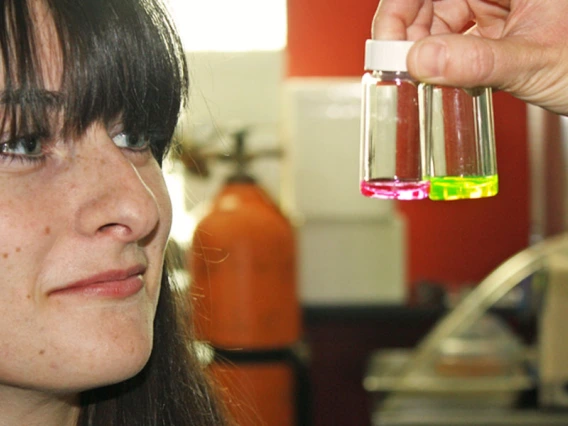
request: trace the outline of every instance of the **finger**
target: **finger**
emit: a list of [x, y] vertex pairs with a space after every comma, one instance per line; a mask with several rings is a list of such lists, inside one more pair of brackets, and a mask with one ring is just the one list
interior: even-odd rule
[[462, 32], [470, 23], [474, 19], [474, 15], [470, 6], [466, 0], [454, 1], [438, 1], [434, 3], [434, 17], [431, 28], [431, 34], [456, 33]]
[[373, 39], [384, 40], [407, 40], [407, 28], [411, 26], [418, 16], [425, 4], [431, 8], [431, 0], [382, 0], [374, 16], [372, 28], [372, 35]]
[[539, 69], [545, 65], [545, 61], [541, 53], [542, 48], [530, 44], [523, 40], [507, 39], [495, 40], [469, 35], [443, 35], [429, 37], [416, 43], [409, 52], [408, 59], [409, 72], [418, 80], [435, 84], [463, 87], [474, 87], [483, 86], [500, 88], [506, 90], [514, 88], [518, 82], [525, 81]]
[[475, 18], [476, 25], [482, 35], [489, 38], [499, 38], [504, 34], [504, 30], [511, 13], [508, 1], [481, 1], [477, 0], [471, 2], [471, 9]]

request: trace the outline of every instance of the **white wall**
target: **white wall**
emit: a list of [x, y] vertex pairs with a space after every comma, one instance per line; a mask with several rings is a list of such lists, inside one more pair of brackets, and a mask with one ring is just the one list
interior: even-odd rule
[[[210, 147], [220, 150], [232, 150], [231, 140], [227, 138], [226, 132], [229, 128], [246, 127], [251, 129], [248, 150], [252, 152], [259, 148], [279, 147], [282, 142], [280, 135], [281, 107], [281, 91], [284, 68], [284, 53], [280, 51], [256, 52], [196, 52], [188, 54], [191, 81], [190, 92], [190, 102], [181, 122], [180, 129], [188, 137], [200, 143], [204, 136], [213, 132], [214, 140], [207, 142]], [[278, 159], [260, 159], [252, 163], [251, 171], [275, 198], [280, 198], [280, 168]], [[207, 199], [230, 171], [230, 167], [221, 163], [212, 164], [213, 178], [206, 181], [190, 176], [188, 184], [193, 194], [191, 198], [192, 202], [197, 202]]]

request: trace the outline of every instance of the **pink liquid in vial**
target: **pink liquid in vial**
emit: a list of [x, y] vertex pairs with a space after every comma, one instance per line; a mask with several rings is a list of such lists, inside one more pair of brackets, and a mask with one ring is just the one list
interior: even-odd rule
[[368, 197], [382, 199], [416, 200], [424, 199], [428, 198], [430, 183], [427, 181], [410, 181], [386, 179], [374, 179], [376, 180], [362, 181], [360, 185], [360, 190], [363, 195]]

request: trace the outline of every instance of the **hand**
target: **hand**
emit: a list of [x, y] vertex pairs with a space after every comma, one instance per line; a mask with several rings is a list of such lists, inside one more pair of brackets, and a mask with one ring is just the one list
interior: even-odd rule
[[568, 115], [568, 1], [564, 0], [381, 0], [373, 22], [373, 38], [391, 40], [420, 40], [411, 48], [407, 61], [410, 73], [418, 80], [437, 84], [471, 88], [478, 86], [492, 87], [506, 91], [523, 100], [543, 107], [553, 112]]

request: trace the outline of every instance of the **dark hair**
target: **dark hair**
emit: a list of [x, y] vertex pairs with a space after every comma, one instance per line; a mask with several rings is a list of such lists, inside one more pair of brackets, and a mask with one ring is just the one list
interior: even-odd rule
[[[0, 92], [0, 104], [5, 108], [0, 130], [9, 129], [13, 137], [16, 132], [51, 132], [54, 109], [62, 114], [64, 133], [80, 134], [96, 121], [108, 122], [120, 116], [126, 132], [152, 135], [154, 155], [160, 163], [167, 150], [177, 121], [180, 108], [187, 94], [188, 78], [184, 53], [170, 17], [159, 0], [43, 0], [52, 18], [61, 49], [63, 71], [61, 87], [58, 91], [47, 90], [41, 71], [42, 64], [38, 49], [37, 17], [34, 18], [30, 0], [4, 0], [0, 10], [0, 52], [4, 74], [4, 87]], [[149, 361], [140, 373], [125, 382], [85, 392], [81, 396], [82, 409], [78, 426], [210, 426], [225, 425], [222, 410], [215, 400], [213, 392], [191, 345], [191, 336], [183, 330], [190, 322], [190, 316], [180, 317], [178, 304], [165, 265], [154, 326], [154, 347]]]

